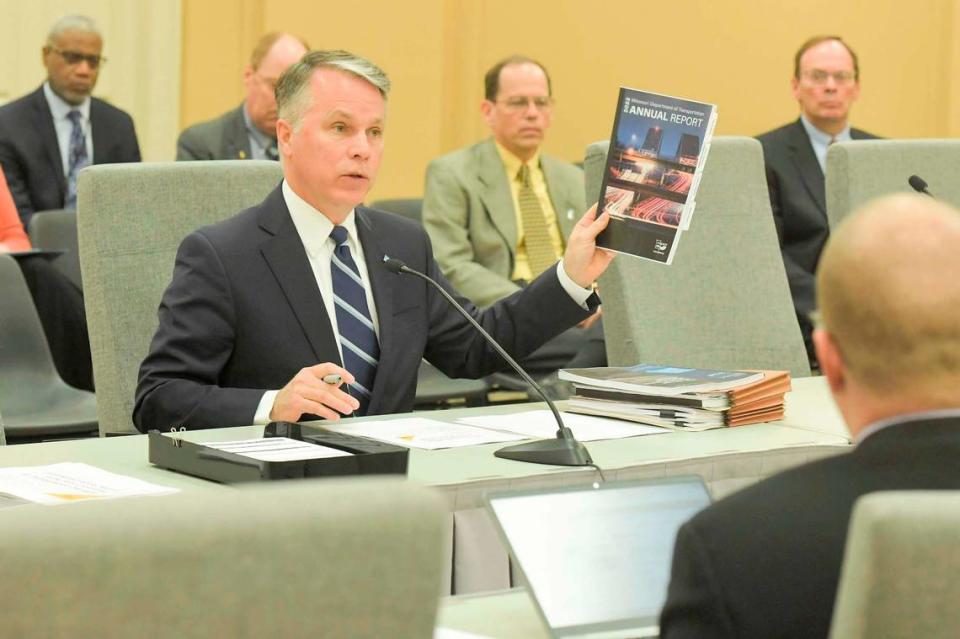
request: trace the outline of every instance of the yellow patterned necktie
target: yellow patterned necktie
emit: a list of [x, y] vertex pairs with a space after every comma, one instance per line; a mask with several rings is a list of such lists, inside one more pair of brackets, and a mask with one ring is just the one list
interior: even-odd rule
[[518, 174], [521, 184], [519, 189], [518, 198], [524, 233], [523, 240], [532, 276], [535, 277], [556, 263], [557, 259], [544, 217], [543, 210], [531, 184], [530, 170], [527, 165], [523, 163]]

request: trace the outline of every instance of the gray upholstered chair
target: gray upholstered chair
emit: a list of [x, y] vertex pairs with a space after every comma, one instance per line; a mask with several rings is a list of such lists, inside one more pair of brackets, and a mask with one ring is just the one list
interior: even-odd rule
[[23, 506], [4, 510], [0, 554], [4, 559], [0, 579], [0, 628], [10, 637], [149, 637], [204, 638], [323, 637], [330, 638], [431, 637], [442, 581], [444, 509], [437, 493], [400, 480], [334, 480], [322, 479], [270, 483], [238, 489], [82, 503], [58, 507]]
[[97, 387], [101, 434], [136, 433], [131, 417], [139, 367], [158, 324], [157, 307], [172, 275], [175, 253], [182, 239], [197, 228], [223, 219], [262, 200], [281, 181], [281, 167], [274, 161], [214, 161], [88, 166], [78, 177], [78, 221], [79, 243], [92, 355]]
[[[748, 138], [714, 137], [704, 170], [690, 229], [683, 234], [670, 267], [620, 254], [599, 281], [603, 307], [605, 336], [609, 365], [616, 366], [643, 362], [723, 369], [786, 369], [794, 376], [807, 376], [810, 372], [779, 249], [767, 191], [760, 143]], [[597, 142], [588, 147], [585, 160], [586, 192], [590, 203], [598, 201], [608, 142]]]
[[4, 428], [2, 414], [0, 414], [0, 446], [6, 445], [6, 441], [5, 430]]
[[10, 442], [81, 436], [88, 436], [97, 431], [97, 400], [93, 393], [71, 387], [65, 383], [56, 370], [44, 332], [30, 293], [16, 259], [8, 255], [0, 254], [0, 405], [4, 411], [6, 435]]
[[830, 636], [839, 639], [881, 639], [911, 637], [930, 639], [956, 637], [960, 624], [960, 491], [903, 491], [876, 493], [861, 498], [855, 506], [848, 537]]
[[832, 229], [851, 212], [872, 198], [895, 192], [914, 192], [907, 182], [911, 175], [917, 175], [926, 181], [932, 194], [956, 206], [960, 206], [960, 182], [956, 181], [957, 169], [960, 164], [960, 140], [872, 140], [841, 142], [831, 145], [827, 155], [826, 194], [828, 219]]
[[82, 290], [81, 272], [78, 249], [76, 212], [72, 210], [49, 210], [34, 213], [29, 219], [27, 231], [34, 248], [63, 250], [63, 254], [53, 259], [53, 265]]
[[397, 214], [417, 222], [422, 222], [422, 214], [423, 198], [400, 198], [398, 199], [388, 199], [376, 201], [371, 204], [372, 208]]

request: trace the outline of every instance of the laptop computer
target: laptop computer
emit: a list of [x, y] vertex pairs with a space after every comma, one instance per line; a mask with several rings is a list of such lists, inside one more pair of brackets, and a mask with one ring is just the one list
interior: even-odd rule
[[642, 638], [658, 636], [658, 618], [667, 594], [676, 532], [681, 525], [711, 501], [701, 477], [683, 476], [657, 480], [595, 484], [586, 486], [492, 494], [485, 499], [515, 563], [526, 580], [533, 601], [554, 638]]

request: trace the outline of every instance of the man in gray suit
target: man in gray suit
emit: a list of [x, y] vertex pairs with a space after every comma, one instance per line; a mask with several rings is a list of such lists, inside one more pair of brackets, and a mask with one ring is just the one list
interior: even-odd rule
[[[478, 305], [486, 306], [515, 292], [555, 263], [563, 253], [565, 242], [585, 206], [583, 171], [579, 167], [539, 153], [545, 133], [551, 123], [553, 102], [549, 74], [541, 64], [529, 58], [514, 55], [494, 65], [485, 75], [485, 97], [480, 110], [492, 133], [492, 138], [433, 160], [427, 168], [422, 220], [431, 238], [437, 263], [456, 288]], [[599, 313], [559, 336], [524, 361], [535, 373], [546, 374], [561, 367], [606, 365]]]
[[276, 84], [283, 71], [300, 59], [309, 47], [301, 38], [288, 34], [276, 32], [264, 35], [254, 48], [249, 65], [244, 70], [244, 84], [246, 96], [243, 104], [212, 120], [196, 124], [182, 131], [177, 143], [176, 160], [278, 159], [276, 136], [277, 107], [274, 95]]
[[821, 252], [829, 234], [825, 195], [825, 173], [827, 148], [835, 141], [874, 138], [868, 133], [849, 126], [849, 111], [859, 95], [859, 68], [857, 56], [851, 48], [837, 36], [817, 36], [806, 41], [795, 54], [792, 92], [800, 107], [800, 119], [759, 136], [764, 152], [768, 187], [784, 263], [794, 303], [812, 366], [817, 364], [812, 342], [812, 325], [808, 317], [815, 307], [814, 279]]

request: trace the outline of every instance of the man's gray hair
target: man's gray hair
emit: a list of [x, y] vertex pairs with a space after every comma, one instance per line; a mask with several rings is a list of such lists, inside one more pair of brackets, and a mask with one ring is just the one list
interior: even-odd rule
[[92, 19], [86, 16], [73, 14], [64, 16], [60, 18], [52, 25], [47, 37], [48, 44], [51, 44], [63, 34], [69, 31], [78, 31], [86, 33], [92, 33], [102, 37], [98, 27]]
[[277, 84], [275, 94], [278, 111], [278, 117], [287, 121], [296, 129], [303, 115], [312, 103], [312, 95], [308, 89], [310, 78], [317, 69], [330, 68], [342, 71], [366, 81], [376, 88], [386, 101], [390, 88], [390, 82], [385, 72], [367, 59], [342, 50], [318, 50], [306, 53], [299, 61], [288, 68], [281, 76]]

